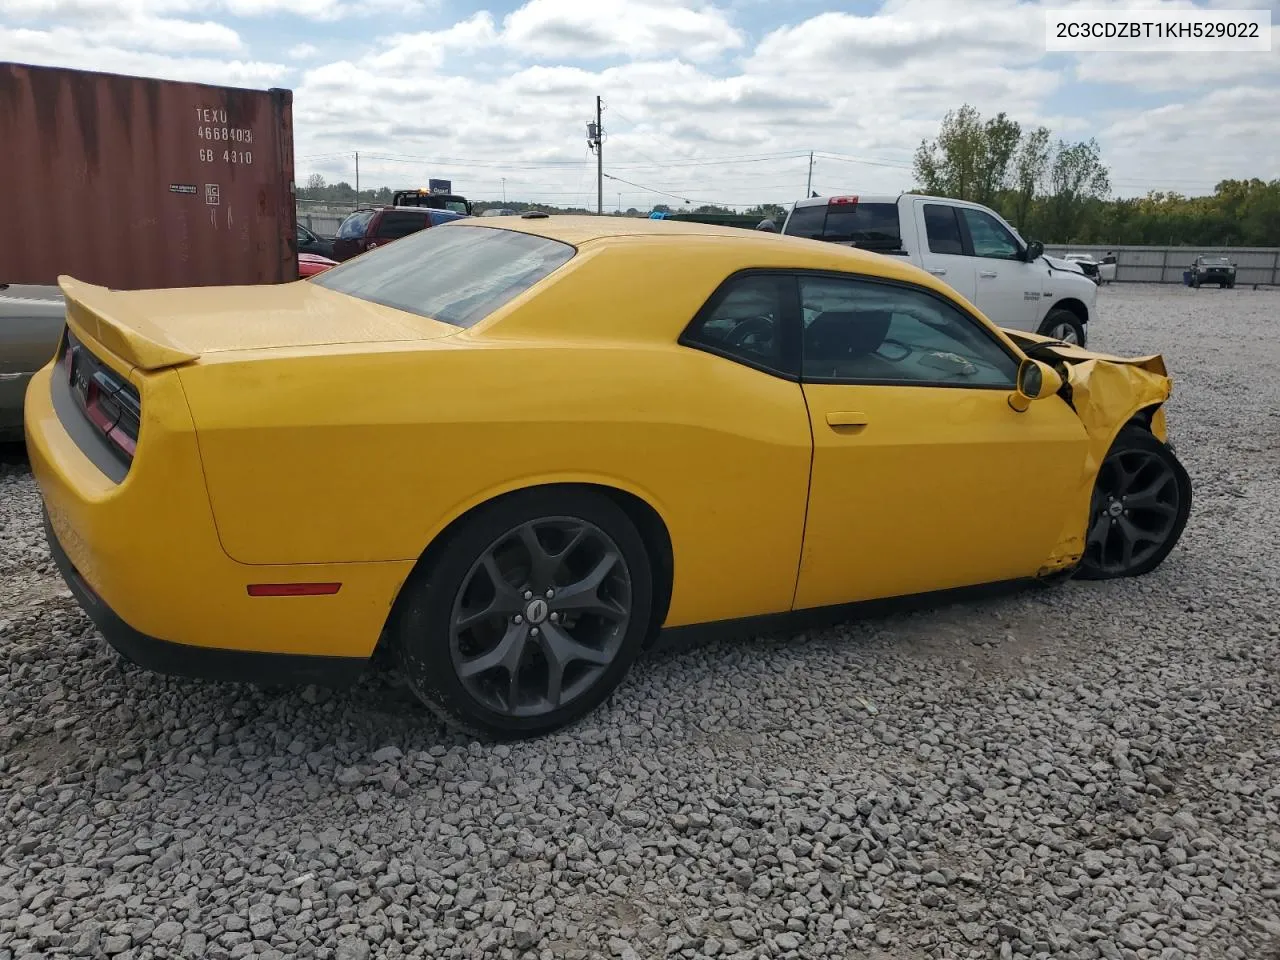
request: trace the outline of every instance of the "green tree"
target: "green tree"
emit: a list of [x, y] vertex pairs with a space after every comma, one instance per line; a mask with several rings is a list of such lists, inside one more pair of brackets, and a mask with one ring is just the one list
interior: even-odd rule
[[1084, 211], [1092, 202], [1105, 199], [1110, 193], [1109, 170], [1102, 161], [1099, 147], [1095, 139], [1071, 144], [1058, 140], [1049, 167], [1049, 188], [1045, 203], [1046, 230], [1062, 243], [1074, 241]]
[[928, 193], [992, 205], [1007, 185], [1010, 164], [1018, 149], [1021, 132], [1020, 125], [1002, 112], [985, 121], [974, 107], [966, 104], [945, 115], [938, 138], [922, 141], [914, 157], [913, 172], [916, 179]]
[[1041, 126], [1023, 133], [1013, 163], [1012, 182], [1008, 200], [1008, 211], [1014, 224], [1020, 232], [1026, 233], [1030, 227], [1030, 220], [1037, 196], [1041, 191], [1048, 173], [1050, 154], [1050, 130]]

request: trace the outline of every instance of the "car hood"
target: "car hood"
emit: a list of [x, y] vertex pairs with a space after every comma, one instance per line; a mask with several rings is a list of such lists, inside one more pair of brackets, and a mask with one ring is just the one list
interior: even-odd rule
[[1079, 266], [1078, 262], [1052, 256], [1044, 255], [1043, 258], [1049, 265], [1052, 269], [1067, 272], [1071, 272], [1084, 275], [1083, 269]]
[[436, 339], [458, 333], [460, 328], [341, 294], [307, 281], [270, 285], [212, 287], [133, 291], [117, 291], [60, 276], [68, 321], [126, 361], [144, 370], [158, 369], [225, 352]]

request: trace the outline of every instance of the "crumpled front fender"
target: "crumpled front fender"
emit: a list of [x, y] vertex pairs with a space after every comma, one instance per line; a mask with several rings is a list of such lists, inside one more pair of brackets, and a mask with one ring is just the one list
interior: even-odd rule
[[1019, 331], [1006, 331], [1024, 351], [1038, 359], [1056, 366], [1065, 376], [1064, 394], [1078, 415], [1089, 439], [1085, 468], [1069, 509], [1067, 522], [1057, 545], [1040, 573], [1044, 575], [1073, 566], [1082, 556], [1087, 532], [1094, 483], [1102, 462], [1123, 427], [1144, 411], [1150, 411], [1150, 417], [1144, 423], [1159, 440], [1168, 443], [1167, 423], [1163, 406], [1171, 394], [1173, 383], [1161, 354], [1127, 358], [1098, 353], [1048, 338]]

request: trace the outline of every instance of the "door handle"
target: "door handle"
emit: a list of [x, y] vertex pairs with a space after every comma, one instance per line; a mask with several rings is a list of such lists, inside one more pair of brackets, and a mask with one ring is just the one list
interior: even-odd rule
[[945, 268], [934, 268], [929, 270], [929, 274], [930, 273], [936, 276], [942, 276], [946, 275], [947, 271]]
[[826, 413], [826, 422], [833, 427], [859, 427], [868, 425], [868, 418], [864, 413], [848, 411], [836, 411]]
[[979, 277], [986, 278], [997, 278], [997, 271], [979, 271]]

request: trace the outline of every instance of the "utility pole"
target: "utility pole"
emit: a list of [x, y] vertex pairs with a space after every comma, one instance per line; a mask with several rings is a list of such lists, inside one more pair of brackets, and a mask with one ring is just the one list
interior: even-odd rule
[[359, 182], [359, 155], [357, 150], [354, 155], [355, 157], [355, 188], [356, 192], [355, 201], [355, 209], [359, 209], [359, 195], [360, 191]]
[[602, 148], [603, 135], [602, 120], [602, 97], [596, 96], [596, 121], [587, 123], [587, 140], [589, 148], [595, 152], [597, 157], [597, 215], [603, 215], [603, 181]]
[[505, 187], [506, 177], [501, 177], [502, 185], [502, 195], [504, 207], [506, 202], [506, 196]]
[[812, 192], [812, 177], [814, 157], [813, 151], [810, 151], [809, 157], [808, 176], [805, 197], [808, 198]]

